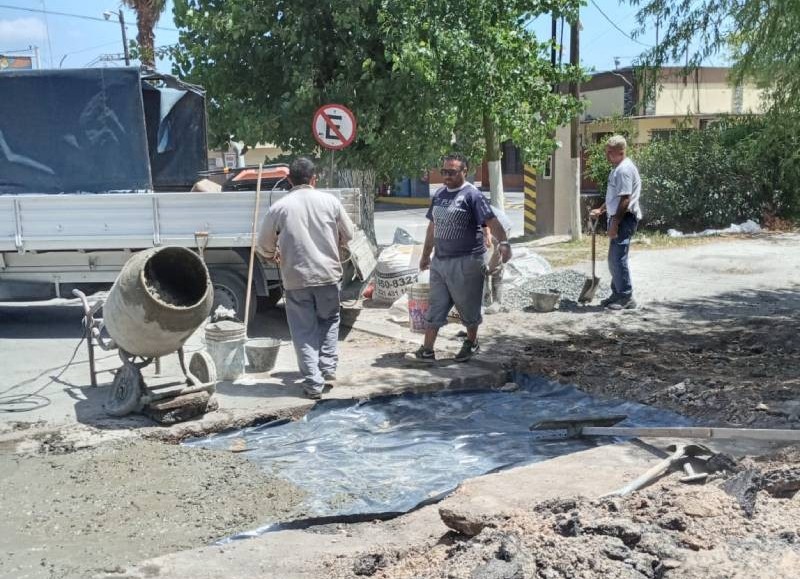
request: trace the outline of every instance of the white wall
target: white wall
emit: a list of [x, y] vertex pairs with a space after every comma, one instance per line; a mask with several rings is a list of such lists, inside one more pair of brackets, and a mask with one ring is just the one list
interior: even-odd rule
[[584, 98], [589, 101], [587, 109], [580, 119], [584, 120], [589, 116], [596, 119], [614, 116], [621, 116], [624, 111], [624, 87], [613, 87], [613, 88], [594, 90], [581, 93]]

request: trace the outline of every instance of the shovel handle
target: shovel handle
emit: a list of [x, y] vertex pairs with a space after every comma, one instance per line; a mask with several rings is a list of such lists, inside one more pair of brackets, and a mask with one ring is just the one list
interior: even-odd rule
[[590, 217], [589, 220], [592, 239], [592, 276], [593, 284], [596, 277], [596, 231], [598, 223], [598, 219]]

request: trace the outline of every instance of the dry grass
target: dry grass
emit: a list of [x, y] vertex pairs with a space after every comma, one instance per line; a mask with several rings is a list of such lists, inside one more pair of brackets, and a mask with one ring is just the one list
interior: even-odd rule
[[[753, 238], [753, 235], [728, 235], [705, 237], [670, 237], [662, 233], [654, 232], [639, 232], [634, 236], [633, 245], [633, 251], [645, 250], [676, 249], [696, 246], [725, 241]], [[572, 241], [544, 246], [536, 247], [535, 251], [547, 259], [553, 268], [566, 267], [586, 262], [591, 257], [591, 236], [584, 236], [581, 241]], [[608, 250], [607, 236], [603, 233], [598, 235], [597, 242], [597, 261], [606, 261]]]

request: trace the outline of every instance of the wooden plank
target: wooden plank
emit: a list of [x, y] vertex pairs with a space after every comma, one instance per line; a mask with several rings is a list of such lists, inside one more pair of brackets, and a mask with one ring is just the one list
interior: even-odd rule
[[771, 441], [793, 441], [800, 442], [800, 430], [776, 429], [717, 428], [707, 427], [584, 427], [581, 431], [582, 435], [624, 436], [647, 437], [720, 439], [754, 440]]

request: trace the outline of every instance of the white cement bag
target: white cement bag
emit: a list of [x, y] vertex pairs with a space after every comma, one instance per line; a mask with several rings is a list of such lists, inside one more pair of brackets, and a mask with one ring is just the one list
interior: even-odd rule
[[510, 285], [521, 283], [528, 279], [551, 273], [552, 268], [546, 259], [529, 249], [525, 248], [519, 248], [515, 250], [510, 261], [506, 263], [503, 272], [503, 283]]
[[383, 250], [379, 256], [376, 268], [375, 290], [373, 294], [373, 300], [381, 303], [392, 304], [406, 292], [417, 279], [419, 271], [419, 262], [423, 245], [403, 245], [395, 244]]

